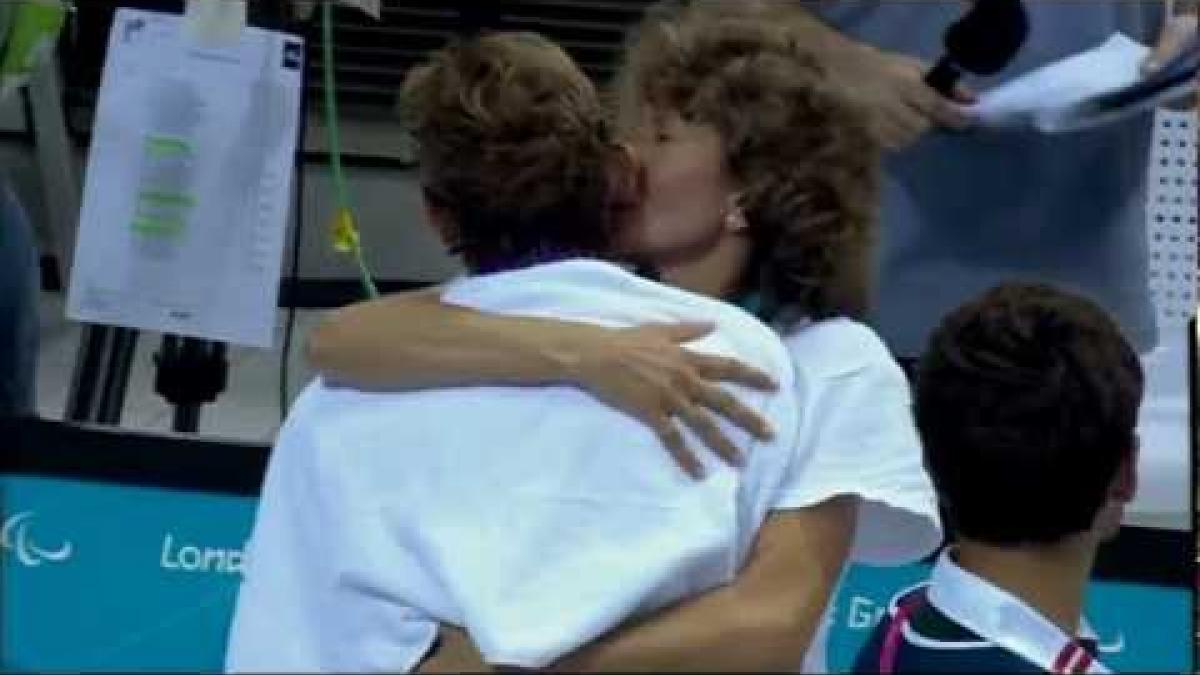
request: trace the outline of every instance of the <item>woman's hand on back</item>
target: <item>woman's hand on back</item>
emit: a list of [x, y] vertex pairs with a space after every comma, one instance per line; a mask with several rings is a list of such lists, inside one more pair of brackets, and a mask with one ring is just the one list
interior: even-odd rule
[[766, 440], [774, 434], [765, 420], [720, 386], [721, 382], [735, 383], [765, 391], [772, 391], [777, 387], [768, 375], [734, 359], [698, 353], [684, 348], [682, 344], [703, 337], [713, 330], [713, 325], [694, 323], [652, 324], [622, 329], [593, 328], [576, 334], [569, 359], [571, 380], [604, 402], [638, 419], [654, 430], [679, 465], [693, 477], [703, 477], [703, 468], [696, 455], [685, 443], [681, 423], [692, 429], [699, 438], [727, 462], [739, 467], [743, 460], [738, 449], [719, 428], [715, 415], [723, 417], [757, 437]]

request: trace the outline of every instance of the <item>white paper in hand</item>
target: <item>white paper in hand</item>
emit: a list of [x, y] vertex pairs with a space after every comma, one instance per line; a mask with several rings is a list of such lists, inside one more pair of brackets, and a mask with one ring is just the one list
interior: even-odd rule
[[1034, 128], [1047, 133], [1075, 130], [1103, 124], [1144, 111], [1179, 93], [1176, 89], [1136, 99], [1117, 108], [1096, 108], [1090, 104], [1109, 94], [1127, 89], [1142, 82], [1142, 66], [1151, 49], [1118, 32], [1100, 46], [1046, 66], [982, 94], [977, 104], [966, 108], [976, 123], [984, 127]]

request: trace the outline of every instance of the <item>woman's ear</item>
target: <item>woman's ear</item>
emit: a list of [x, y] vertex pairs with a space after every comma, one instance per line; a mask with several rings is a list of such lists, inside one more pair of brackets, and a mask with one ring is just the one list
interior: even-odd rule
[[731, 193], [727, 199], [723, 220], [723, 226], [727, 231], [735, 233], [745, 231], [749, 225], [741, 206], [741, 193]]

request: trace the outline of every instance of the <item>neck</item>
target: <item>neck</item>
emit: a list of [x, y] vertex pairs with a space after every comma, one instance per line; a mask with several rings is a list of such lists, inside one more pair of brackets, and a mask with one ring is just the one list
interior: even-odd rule
[[956, 544], [954, 556], [957, 565], [1012, 594], [1048, 619], [1073, 638], [1078, 634], [1086, 585], [1090, 576], [1097, 545], [1095, 540], [1086, 534], [1081, 534], [1055, 545], [1019, 548], [1003, 548], [964, 540]]
[[484, 256], [467, 256], [467, 265], [473, 275], [489, 274], [520, 269], [537, 265], [558, 262], [572, 258], [587, 257], [593, 257], [581, 249], [564, 246], [562, 247], [546, 244], [515, 254], [495, 254]]
[[706, 252], [683, 259], [669, 260], [656, 265], [663, 282], [703, 295], [719, 298], [729, 298], [735, 296], [741, 289], [743, 273], [750, 256], [751, 244], [747, 237], [727, 236]]

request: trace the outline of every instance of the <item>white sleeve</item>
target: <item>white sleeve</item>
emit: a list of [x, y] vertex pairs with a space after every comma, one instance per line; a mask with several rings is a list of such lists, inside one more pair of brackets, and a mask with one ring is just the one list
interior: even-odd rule
[[432, 622], [412, 622], [410, 610], [345, 589], [341, 583], [346, 557], [358, 555], [357, 520], [348, 516], [356, 510], [339, 486], [336, 470], [321, 464], [320, 449], [304, 412], [304, 401], [299, 401], [282, 429], [271, 456], [250, 541], [228, 643], [225, 666], [227, 672], [345, 672], [376, 669], [408, 672], [433, 643], [437, 628]]
[[[798, 440], [802, 447], [793, 455], [799, 459], [789, 469], [772, 505], [776, 510], [813, 506], [838, 495], [857, 495], [862, 499], [850, 561], [878, 565], [895, 565], [913, 562], [931, 553], [941, 542], [942, 534], [933, 487], [924, 467], [921, 446], [911, 408], [911, 392], [902, 370], [871, 333], [870, 340], [840, 330], [836, 349], [829, 349], [829, 340], [823, 344], [789, 344], [798, 373], [807, 391]], [[805, 368], [806, 359], [818, 362], [819, 368]], [[846, 354], [857, 352], [851, 359]]]
[[[246, 556], [242, 582], [238, 593], [226, 657], [227, 672], [310, 671], [319, 669], [323, 662], [319, 642], [322, 598], [328, 596], [332, 579], [333, 562], [315, 546], [310, 527], [319, 528], [323, 518], [320, 494], [307, 475], [305, 457], [312, 449], [305, 445], [311, 441], [295, 423], [288, 423], [281, 432], [269, 463]], [[331, 540], [333, 551], [341, 548]]]

